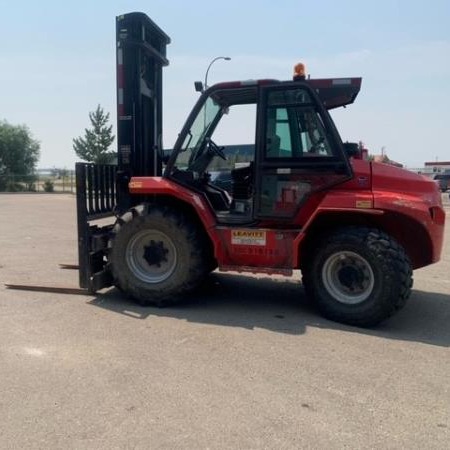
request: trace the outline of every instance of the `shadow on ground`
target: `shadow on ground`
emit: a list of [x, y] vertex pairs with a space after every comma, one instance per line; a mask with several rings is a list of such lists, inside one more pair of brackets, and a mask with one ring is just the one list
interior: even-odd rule
[[274, 332], [298, 335], [305, 333], [307, 327], [314, 327], [339, 330], [396, 340], [411, 341], [446, 347], [450, 347], [450, 295], [418, 291], [414, 291], [406, 307], [391, 319], [373, 329], [365, 329], [343, 325], [323, 319], [307, 299], [301, 284], [297, 282], [218, 273], [213, 273], [205, 282], [200, 289], [175, 306], [162, 308], [140, 306], [125, 297], [123, 293], [115, 289], [108, 290], [89, 302], [92, 305], [137, 319], [145, 319], [150, 316], [174, 318], [191, 322], [243, 328], [248, 329], [263, 328]]

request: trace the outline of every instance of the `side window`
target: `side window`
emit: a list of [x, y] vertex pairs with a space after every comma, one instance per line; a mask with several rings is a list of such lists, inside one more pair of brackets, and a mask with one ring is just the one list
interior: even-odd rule
[[229, 107], [217, 125], [211, 137], [220, 146], [224, 146], [224, 151], [227, 157], [226, 162], [220, 158], [214, 158], [208, 168], [209, 171], [228, 171], [249, 163], [254, 160], [254, 148], [256, 129], [256, 104], [246, 104], [242, 105], [233, 105]]
[[292, 158], [292, 149], [291, 132], [288, 117], [288, 113], [286, 108], [269, 108], [267, 112], [266, 144], [266, 158]]
[[320, 117], [316, 111], [312, 108], [305, 108], [296, 108], [295, 112], [298, 125], [298, 129], [300, 134], [300, 145], [301, 143], [302, 156], [334, 156], [326, 135], [324, 126]]
[[294, 89], [286, 91], [269, 91], [266, 114], [266, 140], [265, 157], [269, 159], [274, 158], [300, 158], [314, 156], [318, 157], [325, 156], [333, 156], [333, 152], [326, 135], [324, 126], [320, 117], [315, 109], [307, 92], [301, 89]]

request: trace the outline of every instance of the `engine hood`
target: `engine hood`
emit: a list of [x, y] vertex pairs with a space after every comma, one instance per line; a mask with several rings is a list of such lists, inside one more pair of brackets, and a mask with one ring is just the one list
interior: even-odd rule
[[397, 193], [399, 198], [416, 197], [420, 197], [421, 200], [430, 205], [441, 205], [442, 201], [437, 184], [431, 179], [419, 174], [400, 168], [386, 164], [373, 162], [371, 163], [372, 171], [372, 189], [374, 193], [389, 192], [391, 195]]

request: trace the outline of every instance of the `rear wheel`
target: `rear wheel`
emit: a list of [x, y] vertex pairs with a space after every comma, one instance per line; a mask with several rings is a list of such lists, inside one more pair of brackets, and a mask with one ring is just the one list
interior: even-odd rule
[[161, 305], [173, 303], [179, 300], [183, 294], [193, 288], [202, 281], [208, 270], [208, 260], [207, 247], [203, 234], [183, 215], [169, 208], [153, 207], [148, 209], [142, 206], [133, 209], [118, 220], [113, 230], [113, 237], [110, 242], [109, 262], [114, 281], [118, 287], [140, 303], [144, 305], [152, 304]]
[[307, 292], [313, 299], [324, 316], [335, 321], [360, 326], [373, 326], [386, 319], [404, 306], [410, 294], [412, 283], [412, 269], [408, 258], [401, 246], [391, 237], [377, 229], [349, 227], [335, 232], [323, 238], [314, 250], [313, 260], [303, 268], [303, 282]]

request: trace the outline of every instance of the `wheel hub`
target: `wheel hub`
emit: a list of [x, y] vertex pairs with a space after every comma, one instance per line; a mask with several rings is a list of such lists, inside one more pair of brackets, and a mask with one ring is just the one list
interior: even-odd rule
[[364, 270], [359, 267], [355, 266], [345, 266], [345, 265], [338, 270], [337, 277], [342, 286], [346, 288], [350, 292], [354, 292], [358, 290], [364, 290], [364, 284], [367, 280], [367, 274], [364, 273]]
[[161, 241], [157, 242], [153, 240], [151, 240], [149, 245], [144, 246], [144, 252], [143, 257], [147, 262], [149, 266], [154, 265], [159, 268], [163, 262], [168, 262], [167, 255], [170, 251], [164, 247], [164, 243]]
[[153, 284], [162, 282], [168, 279], [174, 272], [177, 264], [178, 256], [178, 252], [172, 239], [163, 232], [155, 230], [143, 230], [131, 238], [127, 246], [126, 255], [126, 259], [128, 266], [135, 276], [144, 282]]
[[326, 261], [323, 267], [322, 274], [322, 279], [327, 290], [335, 299], [342, 303], [349, 304], [356, 304], [365, 301], [370, 295], [374, 286], [374, 275], [371, 267], [367, 260], [357, 253], [346, 251], [331, 255]]

